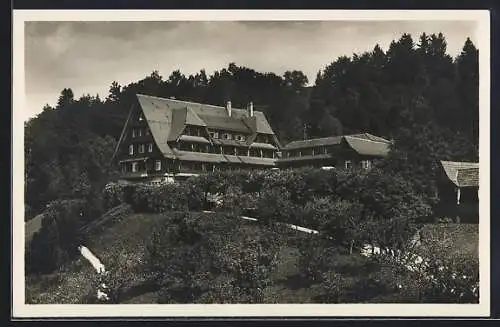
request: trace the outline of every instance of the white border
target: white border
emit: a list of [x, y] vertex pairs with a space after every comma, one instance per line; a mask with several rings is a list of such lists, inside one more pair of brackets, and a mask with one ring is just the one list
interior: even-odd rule
[[[16, 318], [63, 317], [179, 317], [195, 316], [238, 317], [266, 316], [273, 317], [321, 316], [338, 317], [356, 316], [360, 317], [379, 316], [399, 317], [412, 316], [450, 316], [457, 317], [488, 316], [490, 312], [490, 194], [490, 169], [489, 164], [490, 152], [490, 103], [490, 33], [489, 10], [445, 10], [441, 11], [421, 10], [240, 10], [155, 10], [147, 11], [125, 10], [121, 11], [101, 10], [86, 10], [82, 11], [64, 10], [14, 10], [13, 17], [13, 167], [13, 261], [12, 282], [13, 288], [12, 316]], [[479, 49], [480, 87], [479, 101], [480, 105], [480, 222], [479, 226], [480, 266], [480, 304], [291, 304], [237, 305], [58, 305], [26, 305], [24, 287], [24, 153], [24, 124], [22, 112], [25, 104], [24, 57], [24, 21], [161, 21], [163, 20], [188, 21], [204, 20], [209, 21], [261, 20], [369, 20], [416, 21], [477, 21], [477, 40], [476, 44]]]

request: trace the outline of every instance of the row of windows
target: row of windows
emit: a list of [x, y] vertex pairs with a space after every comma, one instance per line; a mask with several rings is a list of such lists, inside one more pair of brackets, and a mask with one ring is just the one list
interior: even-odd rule
[[148, 128], [135, 128], [131, 130], [131, 136], [132, 138], [139, 137], [145, 135], [150, 135], [150, 132]]
[[238, 134], [233, 134], [228, 132], [210, 131], [209, 133], [212, 138], [217, 139], [231, 140], [244, 141], [246, 140], [246, 137], [244, 135]]
[[[246, 139], [245, 135], [239, 134], [234, 134], [229, 132], [217, 131], [209, 131], [209, 134], [211, 138], [218, 139], [230, 140], [245, 141]], [[186, 126], [183, 133], [184, 135], [197, 136], [202, 136], [205, 134], [202, 128], [201, 128], [194, 126]]]
[[[129, 164], [123, 164], [122, 167], [122, 172], [132, 172], [134, 173], [142, 171], [146, 171], [146, 165], [142, 162], [132, 162]], [[155, 163], [154, 170], [157, 171], [161, 171], [162, 167], [162, 163], [161, 160], [156, 160]]]
[[[360, 163], [360, 167], [363, 169], [371, 169], [372, 165], [372, 162], [369, 160], [362, 160]], [[344, 168], [347, 170], [351, 169], [353, 168], [353, 164], [351, 160], [345, 160], [344, 164]]]
[[326, 147], [314, 147], [316, 148], [312, 148], [297, 150], [293, 150], [284, 152], [285, 159], [286, 158], [298, 157], [305, 156], [311, 156], [319, 155], [328, 154], [328, 148]]
[[204, 145], [193, 143], [188, 143], [182, 142], [179, 147], [181, 151], [188, 151], [206, 153], [213, 153], [229, 155], [244, 156], [258, 157], [271, 158], [276, 158], [277, 156], [275, 151], [266, 149], [251, 149], [233, 146], [222, 146]]
[[[137, 145], [137, 153], [145, 153], [146, 145], [144, 144], [141, 144]], [[129, 147], [129, 155], [134, 155], [136, 146], [134, 144], [130, 144]], [[150, 153], [153, 151], [153, 145], [154, 144], [150, 143], [148, 144], [147, 145], [147, 152]]]

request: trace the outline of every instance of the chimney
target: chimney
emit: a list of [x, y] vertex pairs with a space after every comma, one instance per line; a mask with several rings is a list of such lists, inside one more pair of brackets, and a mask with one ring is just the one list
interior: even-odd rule
[[253, 106], [253, 102], [250, 102], [248, 106], [248, 115], [249, 117], [253, 117], [254, 115]]
[[226, 104], [226, 109], [229, 117], [231, 117], [231, 101], [227, 101]]

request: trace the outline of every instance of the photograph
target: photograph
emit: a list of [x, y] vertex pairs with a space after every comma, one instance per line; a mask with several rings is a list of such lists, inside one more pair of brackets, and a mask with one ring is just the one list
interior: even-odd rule
[[14, 156], [14, 189], [13, 246], [15, 301], [24, 315], [94, 315], [126, 315], [182, 316], [255, 315], [335, 315], [437, 315], [456, 316], [489, 314], [489, 71], [489, 15], [487, 11], [407, 11], [399, 13], [372, 11], [266, 11], [232, 12], [200, 11], [97, 12], [70, 11], [64, 15], [53, 11], [14, 11]]

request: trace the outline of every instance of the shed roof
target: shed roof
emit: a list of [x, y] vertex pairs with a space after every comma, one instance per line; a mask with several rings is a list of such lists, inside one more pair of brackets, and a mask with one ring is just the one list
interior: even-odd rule
[[449, 180], [457, 186], [462, 187], [479, 186], [479, 163], [475, 162], [464, 162], [444, 161], [440, 161], [441, 165], [445, 173]]

